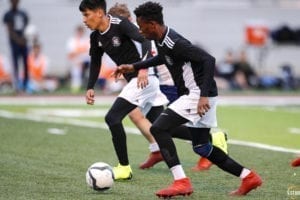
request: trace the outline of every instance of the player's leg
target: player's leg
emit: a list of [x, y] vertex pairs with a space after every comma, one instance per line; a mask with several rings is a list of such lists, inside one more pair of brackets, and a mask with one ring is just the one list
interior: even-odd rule
[[19, 83], [19, 66], [18, 62], [19, 56], [19, 47], [15, 44], [11, 44], [11, 52], [13, 68], [13, 86], [16, 92], [19, 92], [20, 88], [21, 90]]
[[163, 159], [160, 153], [159, 147], [154, 138], [150, 132], [151, 123], [150, 121], [154, 120], [154, 117], [156, 119], [163, 110], [163, 106], [160, 106], [156, 107], [152, 107], [148, 113], [149, 115], [149, 121], [143, 114], [139, 108], [134, 109], [134, 110], [129, 113], [129, 116], [131, 120], [141, 132], [145, 138], [146, 138], [149, 143], [149, 147], [150, 153], [148, 157], [144, 162], [139, 165], [140, 169], [146, 169], [152, 167], [157, 163], [163, 160]]
[[166, 198], [179, 195], [190, 195], [193, 191], [192, 185], [189, 178], [186, 176], [184, 171], [180, 163], [177, 153], [176, 147], [172, 138], [170, 131], [176, 127], [181, 125], [187, 122], [187, 120], [174, 112], [170, 109], [166, 109], [157, 119], [153, 124], [150, 130], [155, 139], [160, 147], [161, 153], [167, 165], [171, 171], [174, 179], [174, 181], [171, 185], [166, 188], [160, 190], [155, 194], [160, 197]]
[[[176, 86], [172, 85], [160, 85], [160, 89], [166, 96], [171, 104], [173, 102], [178, 99], [177, 88]], [[172, 130], [172, 137], [175, 138], [187, 140], [191, 141], [191, 136], [190, 134], [186, 134], [187, 130], [184, 130], [188, 128], [185, 126], [181, 126]], [[213, 133], [213, 140], [211, 137], [211, 140], [215, 146], [221, 145], [225, 148], [226, 148], [225, 152], [227, 152], [227, 143], [225, 139], [225, 133], [220, 131]], [[198, 161], [194, 167], [193, 166], [192, 170], [195, 171], [209, 170], [213, 163], [208, 160], [208, 159], [204, 157], [200, 157]]]
[[118, 167], [115, 167], [114, 170], [115, 180], [122, 179], [130, 179], [132, 176], [132, 171], [130, 167], [129, 162], [127, 150], [127, 145], [126, 136], [124, 128], [122, 124], [122, 121], [126, 115], [134, 109], [136, 108], [136, 105], [132, 104], [126, 100], [122, 98], [118, 97], [115, 101], [105, 117], [105, 120], [107, 124], [108, 125], [112, 135], [112, 140], [119, 162], [119, 163]]
[[130, 119], [141, 132], [142, 134], [147, 140], [150, 144], [152, 143], [156, 143], [155, 139], [154, 138], [151, 134], [150, 132], [151, 122], [146, 118], [138, 107], [137, 107], [128, 114], [130, 115], [128, 115]]
[[[212, 132], [211, 130], [210, 135], [210, 141], [213, 145], [218, 147], [222, 150], [227, 154], [228, 154], [227, 143], [227, 134], [223, 131], [216, 131]], [[200, 157], [196, 165], [193, 167], [192, 168], [193, 171], [200, 171], [209, 170], [213, 163], [206, 158], [204, 157]]]
[[[225, 132], [221, 131], [210, 132], [210, 139], [209, 139], [213, 144], [221, 149], [226, 153], [228, 153], [227, 146], [227, 136]], [[172, 137], [175, 138], [191, 141], [192, 141], [192, 138], [188, 128], [184, 125], [183, 125], [173, 129], [171, 132]], [[198, 171], [209, 170], [213, 163], [206, 158], [204, 157], [200, 157], [198, 161], [194, 167], [192, 167], [193, 172], [194, 171]]]
[[[148, 141], [150, 143], [149, 146], [150, 152], [151, 152], [148, 158], [142, 163], [138, 166], [142, 169], [152, 168], [155, 164], [163, 160], [163, 158], [160, 152], [158, 145], [150, 132], [151, 121], [152, 123], [159, 115], [163, 110], [163, 106], [158, 106], [156, 107], [152, 107], [145, 117], [138, 107], [129, 113], [129, 116], [131, 120], [137, 127]], [[171, 133], [172, 137], [191, 141], [191, 136], [187, 127], [183, 125], [182, 125], [171, 130]]]
[[172, 129], [170, 133], [171, 133], [172, 138], [182, 139], [184, 140], [191, 141], [192, 139], [190, 132], [189, 134], [189, 130], [185, 125], [181, 125], [181, 126], [176, 127]]
[[26, 91], [28, 83], [29, 78], [28, 67], [27, 56], [28, 58], [28, 49], [25, 45], [25, 47], [22, 47], [21, 50], [21, 54], [23, 62], [24, 70], [24, 77], [22, 85], [23, 83], [23, 90]]
[[157, 106], [152, 106], [150, 110], [149, 111], [148, 113], [147, 111], [146, 117], [151, 123], [152, 125], [154, 122], [160, 115], [164, 110], [164, 106], [163, 105], [159, 105]]
[[245, 195], [252, 190], [256, 188], [262, 184], [261, 178], [254, 172], [246, 168], [238, 163], [230, 157], [222, 150], [218, 147], [213, 145], [209, 140], [210, 130], [209, 128], [194, 128], [190, 127], [190, 131], [192, 135], [193, 141], [192, 140], [193, 148], [194, 152], [203, 157], [207, 158], [216, 165], [223, 170], [233, 175], [241, 178], [242, 180], [241, 186], [235, 191], [231, 192], [231, 195]]
[[[147, 160], [140, 165], [140, 168], [143, 169], [149, 168], [154, 166], [157, 163], [163, 160], [163, 158], [160, 152], [160, 150], [155, 140], [155, 143], [150, 144], [149, 148], [151, 152]], [[172, 137], [191, 141], [191, 136], [188, 129], [183, 125], [176, 127], [171, 130], [170, 131]], [[147, 112], [146, 118], [152, 123], [155, 121], [162, 112], [164, 108], [162, 107], [164, 106], [155, 106], [157, 107], [152, 107], [148, 113]]]
[[[150, 132], [150, 126], [148, 130], [147, 128], [148, 133], [152, 136], [153, 140], [154, 141], [150, 143], [149, 147], [150, 153], [148, 157], [144, 162], [139, 165], [140, 169], [147, 169], [152, 167], [156, 164], [164, 160], [162, 156], [158, 145], [154, 138]], [[162, 112], [164, 110], [164, 106], [160, 105], [161, 106], [152, 106], [149, 112], [147, 113], [146, 118], [152, 123], [155, 121]]]
[[[140, 169], [146, 169], [152, 167], [157, 163], [163, 160], [158, 145], [149, 130], [151, 123], [146, 119], [142, 113], [139, 108], [137, 108], [130, 112], [129, 116], [131, 120], [137, 127], [150, 144], [149, 143], [150, 154], [148, 158], [144, 162], [140, 164]], [[176, 138], [190, 141], [192, 140], [191, 135], [187, 127], [183, 125], [175, 128], [171, 130], [171, 134], [173, 138]], [[213, 137], [214, 145], [218, 146], [222, 146], [224, 151], [227, 152], [227, 144], [225, 138], [225, 133], [220, 131], [212, 133]], [[211, 167], [212, 163], [207, 158], [201, 157], [197, 163], [192, 169], [195, 171], [207, 170]], [[154, 121], [164, 108], [161, 106], [159, 107], [154, 107], [148, 112], [147, 117], [150, 121]]]
[[[134, 99], [137, 99], [137, 104], [141, 108], [141, 112], [145, 114], [147, 119], [152, 123], [160, 115], [164, 108], [164, 107], [168, 102], [167, 98], [159, 89], [159, 81], [157, 77], [152, 75], [148, 76], [148, 86], [139, 91], [141, 93]], [[148, 158], [142, 163], [141, 162], [140, 168], [143, 169], [149, 168], [156, 164], [158, 162], [162, 161], [163, 159], [159, 151], [159, 147], [155, 141], [151, 141], [150, 148], [151, 152]], [[150, 130], [148, 126], [144, 127], [140, 127], [144, 129], [142, 132], [146, 133], [148, 136], [151, 135]]]

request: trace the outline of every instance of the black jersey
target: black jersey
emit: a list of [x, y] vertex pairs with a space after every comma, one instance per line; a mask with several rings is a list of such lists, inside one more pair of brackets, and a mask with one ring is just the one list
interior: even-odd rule
[[[110, 19], [110, 24], [108, 28], [105, 32], [93, 31], [90, 36], [90, 41], [91, 45], [90, 51], [91, 61], [91, 65], [89, 79], [87, 89], [93, 89], [98, 78], [101, 66], [101, 62], [103, 53], [107, 53], [114, 62], [118, 65], [126, 63], [131, 63], [139, 61], [143, 58], [147, 58], [151, 56], [150, 52], [151, 48], [151, 42], [143, 37], [139, 32], [138, 28], [132, 23], [128, 19], [120, 17], [113, 17], [109, 15]], [[137, 72], [124, 74], [125, 79], [128, 81], [132, 78], [137, 76]]]
[[[5, 13], [5, 14], [3, 18], [3, 22], [11, 27], [16, 34], [20, 37], [25, 38], [25, 34], [24, 34], [26, 26], [27, 26], [29, 22], [29, 18], [26, 12], [20, 9], [14, 10], [13, 11], [12, 9]], [[13, 34], [9, 34], [10, 43], [15, 44], [17, 43], [13, 37]]]
[[175, 84], [177, 86], [179, 95], [188, 94], [192, 90], [201, 90], [201, 96], [209, 97], [213, 97], [218, 95], [218, 93], [215, 80], [214, 81], [215, 58], [202, 49], [192, 44], [186, 39], [173, 30], [168, 27], [164, 37], [163, 41], [156, 41], [157, 51], [158, 49], [158, 55], [154, 57], [142, 62], [134, 63], [134, 68], [137, 69], [145, 68], [149, 66], [156, 66], [162, 64], [166, 64], [171, 74]]

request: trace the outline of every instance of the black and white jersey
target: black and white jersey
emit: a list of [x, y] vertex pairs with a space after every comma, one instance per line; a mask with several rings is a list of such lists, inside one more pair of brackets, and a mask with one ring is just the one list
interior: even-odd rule
[[[87, 89], [93, 88], [98, 78], [100, 70], [102, 56], [104, 52], [118, 65], [129, 63], [137, 62], [141, 60], [141, 58], [147, 58], [151, 56], [150, 52], [151, 50], [151, 42], [143, 37], [139, 32], [138, 28], [132, 23], [128, 19], [120, 17], [114, 17], [109, 15], [110, 21], [109, 26], [106, 31], [102, 32], [97, 31], [93, 31], [90, 36], [90, 40], [91, 46], [90, 50], [91, 62], [90, 74]], [[137, 72], [124, 74], [125, 79], [129, 82], [132, 78], [137, 76]]]
[[168, 26], [165, 35], [162, 41], [156, 41], [156, 46], [158, 51], [158, 55], [154, 57], [142, 62], [134, 63], [135, 69], [145, 68], [149, 66], [156, 66], [160, 64], [165, 64], [170, 72], [174, 81], [175, 85], [177, 86], [179, 95], [188, 94], [193, 90], [201, 90], [200, 96], [213, 97], [218, 95], [218, 93], [215, 80], [214, 81], [215, 58], [202, 49], [196, 46], [191, 44], [189, 41], [169, 27]]

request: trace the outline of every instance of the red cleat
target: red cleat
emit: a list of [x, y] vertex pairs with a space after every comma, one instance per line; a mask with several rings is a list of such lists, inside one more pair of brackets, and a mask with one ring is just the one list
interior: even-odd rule
[[197, 166], [192, 167], [192, 170], [195, 171], [200, 171], [209, 170], [210, 168], [213, 164], [213, 163], [206, 158], [205, 157], [201, 157], [196, 165]]
[[158, 191], [156, 194], [159, 198], [172, 198], [172, 197], [181, 195], [182, 196], [188, 196], [192, 194], [193, 192], [192, 184], [191, 183], [189, 178], [182, 178], [184, 179], [175, 180], [173, 183], [173, 184], [166, 188]]
[[245, 195], [251, 191], [251, 190], [255, 189], [260, 186], [262, 185], [262, 180], [259, 175], [252, 171], [251, 172], [251, 173], [243, 179], [242, 178], [242, 182], [240, 186], [237, 190], [231, 192], [230, 195], [233, 196], [240, 196]]
[[163, 161], [163, 158], [160, 152], [161, 151], [156, 151], [158, 152], [154, 152], [150, 153], [149, 157], [148, 158], [145, 162], [141, 163], [139, 167], [141, 169], [145, 169], [153, 167], [156, 163]]
[[296, 167], [300, 166], [300, 157], [295, 159], [291, 162], [291, 166]]

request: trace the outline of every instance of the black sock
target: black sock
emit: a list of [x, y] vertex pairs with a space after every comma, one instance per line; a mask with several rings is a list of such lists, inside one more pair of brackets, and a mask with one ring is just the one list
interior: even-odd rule
[[158, 144], [160, 149], [160, 151], [165, 161], [169, 168], [170, 168], [176, 165], [180, 164], [179, 159], [177, 153], [176, 147], [173, 140], [172, 139], [171, 134], [170, 136], [168, 132], [165, 132], [157, 127], [152, 126], [150, 130]]
[[180, 164], [175, 144], [171, 136], [171, 130], [187, 122], [187, 120], [170, 109], [166, 109], [155, 121], [152, 125], [150, 129], [150, 131], [154, 137], [158, 144], [162, 155], [165, 161], [169, 168], [171, 168], [176, 165]]
[[121, 165], [129, 165], [128, 153], [127, 152], [126, 135], [123, 127], [122, 124], [117, 124], [109, 127], [112, 135], [112, 141], [119, 161]]
[[115, 101], [105, 117], [105, 120], [107, 124], [108, 125], [112, 135], [112, 141], [120, 164], [123, 165], [128, 165], [129, 163], [128, 155], [127, 151], [126, 136], [124, 128], [122, 124], [122, 121], [126, 115], [134, 109], [136, 108], [136, 105], [132, 104], [126, 100], [122, 98], [118, 97]]
[[218, 166], [218, 167], [227, 172], [238, 177], [239, 177], [244, 167], [242, 166], [231, 158], [225, 153], [222, 150], [215, 146], [214, 145], [211, 153], [207, 158], [212, 162]]

